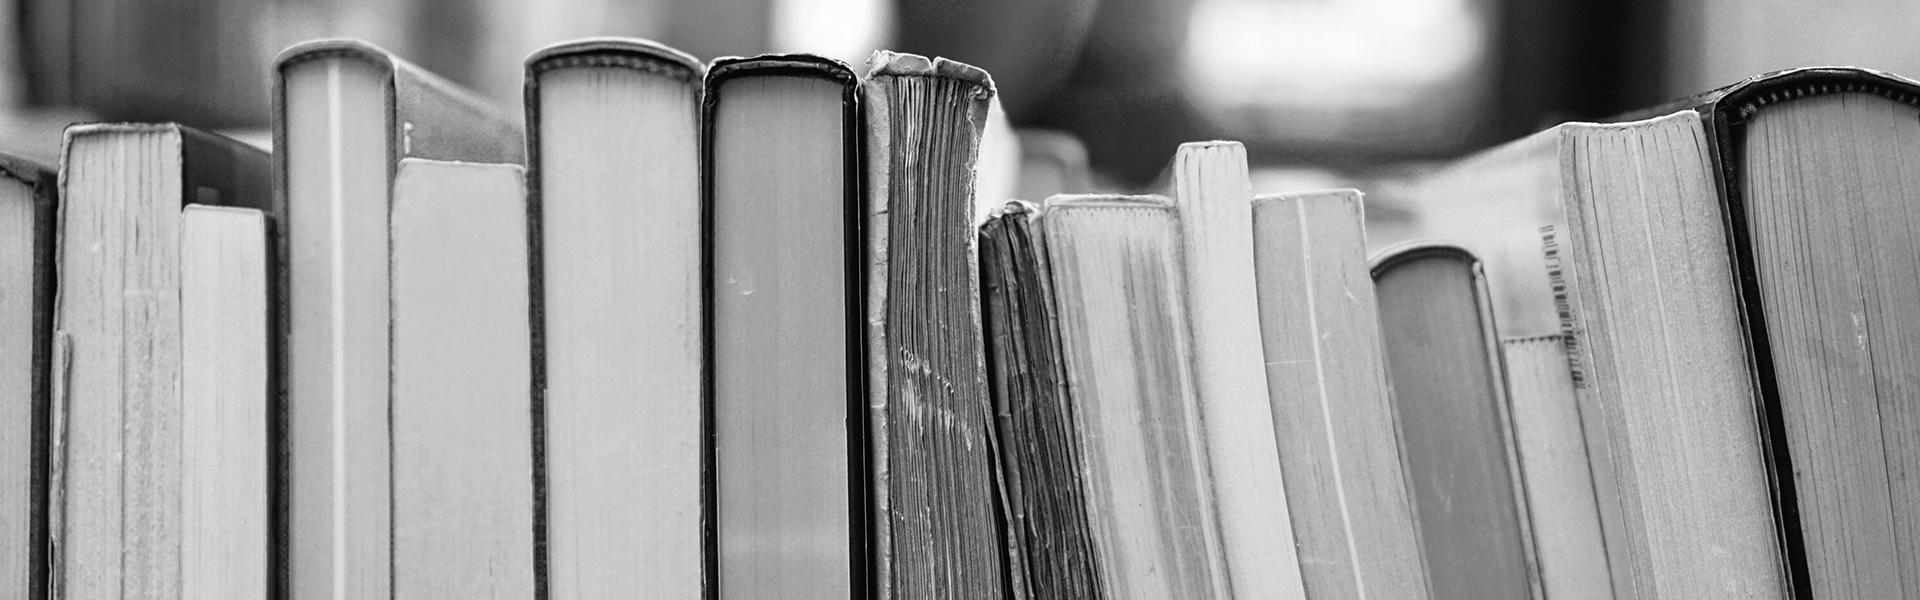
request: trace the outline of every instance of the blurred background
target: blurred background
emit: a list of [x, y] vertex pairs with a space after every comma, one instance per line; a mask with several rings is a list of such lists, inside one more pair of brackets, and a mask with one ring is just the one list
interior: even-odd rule
[[[1243, 140], [1256, 167], [1256, 192], [1378, 181], [1568, 120], [1601, 118], [1717, 87], [1756, 73], [1795, 66], [1849, 64], [1920, 75], [1920, 3], [1907, 0], [1068, 0], [0, 0], [11, 8], [0, 12], [0, 147], [48, 161], [57, 157], [61, 126], [76, 120], [173, 120], [265, 143], [272, 57], [289, 44], [323, 35], [364, 37], [519, 111], [522, 58], [547, 43], [591, 35], [641, 36], [660, 40], [702, 58], [770, 52], [816, 51], [858, 65], [876, 47], [943, 56], [984, 67], [996, 80], [1007, 116], [1016, 128], [1064, 132], [1084, 143], [1094, 188], [1107, 191], [1150, 190], [1179, 142], [1206, 139]], [[1370, 220], [1388, 224], [1412, 218], [1387, 185], [1375, 185], [1368, 206]]]

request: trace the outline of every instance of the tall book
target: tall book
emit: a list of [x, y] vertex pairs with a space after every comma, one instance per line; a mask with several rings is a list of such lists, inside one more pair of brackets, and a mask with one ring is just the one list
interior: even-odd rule
[[702, 580], [702, 405], [704, 361], [699, 113], [701, 65], [681, 52], [642, 40], [599, 39], [552, 45], [526, 60], [527, 185], [533, 267], [535, 359], [536, 472], [542, 473], [541, 542], [546, 586], [555, 600], [597, 598], [642, 588], [680, 596], [697, 594]]
[[1081, 413], [1069, 394], [1060, 334], [1060, 317], [1036, 207], [1018, 200], [1007, 204], [981, 226], [979, 244], [982, 303], [999, 463], [1007, 497], [1005, 535], [1009, 562], [1026, 574], [1024, 585], [1016, 584], [1015, 597], [1056, 598], [1104, 598], [1090, 516], [1095, 498], [1085, 468], [1088, 458]]
[[868, 590], [865, 378], [862, 330], [858, 118], [854, 76], [843, 63], [807, 54], [717, 60], [707, 70], [704, 115], [707, 260], [704, 288], [711, 303], [707, 328], [710, 388], [712, 511], [715, 594], [724, 598], [864, 596]]
[[50, 413], [51, 361], [55, 286], [55, 240], [58, 189], [56, 174], [47, 167], [17, 158], [0, 156], [0, 516], [0, 582], [0, 595], [28, 598], [44, 597], [46, 586], [48, 432]]
[[272, 553], [270, 526], [270, 409], [273, 398], [269, 345], [271, 277], [268, 218], [258, 209], [192, 204], [181, 210], [179, 260], [181, 388], [181, 505], [180, 598], [265, 599], [269, 597]]
[[1303, 586], [1316, 598], [1429, 598], [1429, 575], [1410, 501], [1408, 472], [1401, 456], [1381, 334], [1380, 316], [1368, 270], [1361, 196], [1354, 190], [1259, 196], [1252, 205], [1252, 237], [1262, 342], [1272, 410], [1282, 469], [1288, 481], [1287, 502], [1297, 540]]
[[[94, 124], [72, 126], [66, 134], [61, 180], [62, 209], [58, 261], [61, 280], [54, 325], [59, 337], [53, 370], [57, 377], [54, 480], [62, 500], [54, 508], [54, 597], [134, 597], [164, 599], [184, 597], [182, 558], [207, 550], [184, 545], [189, 542], [241, 546], [245, 542], [187, 535], [186, 498], [214, 491], [186, 488], [185, 467], [205, 468], [210, 465], [184, 463], [185, 400], [183, 382], [182, 208], [191, 203], [267, 208], [271, 201], [269, 155], [261, 150], [174, 124]], [[222, 474], [198, 471], [193, 480]]]
[[1094, 549], [1100, 595], [1112, 598], [1233, 598], [1231, 554], [1225, 542], [1217, 472], [1209, 463], [1204, 407], [1201, 403], [1187, 298], [1190, 294], [1181, 257], [1179, 217], [1168, 198], [1157, 196], [1057, 196], [1048, 200], [1040, 221], [1059, 320], [1062, 359], [1074, 420], [1071, 440], [1082, 448], [1080, 475], [1086, 482], [1086, 512]]
[[991, 598], [1002, 596], [1005, 565], [998, 529], [988, 390], [978, 296], [978, 266], [975, 259], [974, 174], [993, 86], [986, 72], [963, 63], [883, 51], [874, 53], [860, 88], [865, 120], [867, 269], [866, 286], [873, 473], [875, 579], [879, 598]]
[[[1773, 504], [1789, 478], [1770, 468], [1761, 387], [1748, 342], [1755, 313], [1739, 303], [1734, 241], [1716, 191], [1712, 138], [1700, 114], [1690, 111], [1604, 126], [1571, 122], [1451, 165], [1420, 182], [1414, 193], [1435, 212], [1520, 215], [1506, 226], [1472, 229], [1455, 221], [1427, 234], [1461, 239], [1485, 260], [1501, 337], [1516, 341], [1546, 335], [1565, 339], [1566, 371], [1586, 443], [1605, 562], [1616, 595], [1637, 598], [1781, 598], [1788, 593], [1792, 529]], [[1583, 513], [1577, 494], [1530, 494], [1530, 502], [1562, 505], [1535, 513]], [[1542, 578], [1548, 590], [1565, 586], [1558, 554], [1542, 543]], [[1568, 523], [1539, 518], [1536, 539], [1553, 540]], [[1552, 466], [1528, 454], [1528, 433], [1520, 433], [1524, 472]], [[1541, 357], [1509, 352], [1509, 367], [1537, 370]], [[1517, 426], [1541, 425], [1516, 404]], [[1580, 569], [1592, 569], [1596, 555], [1589, 547]], [[1547, 406], [1569, 411], [1565, 397]]]
[[393, 597], [486, 598], [533, 597], [535, 584], [532, 427], [530, 417], [531, 356], [526, 209], [521, 168], [515, 165], [460, 163], [408, 158], [400, 162], [393, 186], [392, 237], [392, 341]]
[[1688, 101], [1706, 125], [1710, 155], [1731, 248], [1739, 308], [1752, 346], [1751, 370], [1762, 398], [1794, 592], [1803, 597], [1896, 597], [1920, 595], [1920, 406], [1913, 402], [1912, 386], [1920, 367], [1911, 357], [1920, 340], [1920, 325], [1909, 314], [1920, 302], [1920, 247], [1911, 225], [1920, 208], [1911, 194], [1920, 177], [1910, 166], [1920, 152], [1920, 82], [1870, 70], [1832, 68], [1771, 72]]
[[291, 47], [276, 60], [274, 97], [275, 203], [286, 208], [286, 224], [276, 257], [285, 266], [286, 316], [275, 328], [284, 336], [285, 374], [285, 538], [288, 548], [287, 594], [297, 600], [349, 597], [383, 597], [391, 594], [391, 344], [389, 226], [393, 177], [404, 157], [519, 164], [525, 148], [514, 118], [471, 94], [372, 45], [355, 40], [322, 40]]
[[1172, 164], [1174, 198], [1178, 207], [1187, 305], [1196, 391], [1206, 429], [1205, 442], [1211, 460], [1222, 539], [1235, 596], [1290, 599], [1306, 597], [1279, 459], [1276, 426], [1264, 366], [1255, 275], [1251, 188], [1244, 148], [1237, 142], [1183, 143]]
[[1512, 419], [1485, 281], [1478, 258], [1460, 247], [1425, 243], [1386, 251], [1372, 267], [1395, 416], [1414, 511], [1435, 597], [1528, 599], [1540, 596], [1530, 522], [1512, 434]]

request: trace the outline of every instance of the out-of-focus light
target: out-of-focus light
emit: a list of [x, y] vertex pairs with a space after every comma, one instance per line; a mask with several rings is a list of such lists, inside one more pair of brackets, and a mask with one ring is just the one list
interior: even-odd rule
[[808, 52], [842, 60], [855, 65], [863, 64], [870, 53], [888, 42], [887, 36], [891, 30], [892, 4], [890, 0], [775, 0], [773, 4], [772, 33], [774, 49], [780, 52]]
[[1459, 88], [1474, 88], [1486, 70], [1489, 31], [1484, 11], [1472, 0], [1199, 0], [1194, 6], [1185, 56], [1187, 78], [1197, 100], [1225, 123], [1263, 130], [1253, 135], [1316, 139], [1375, 133], [1353, 130], [1381, 127], [1380, 120], [1396, 121], [1401, 129], [1416, 129], [1442, 121], [1468, 99]]

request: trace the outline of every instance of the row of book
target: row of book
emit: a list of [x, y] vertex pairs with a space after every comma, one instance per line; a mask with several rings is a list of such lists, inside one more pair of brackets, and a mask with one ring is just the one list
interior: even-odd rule
[[1859, 68], [1773, 73], [1609, 124], [1568, 123], [1404, 181], [1432, 239], [1369, 255], [1361, 195], [1349, 190], [1254, 196], [1243, 149], [1231, 141], [1187, 144], [1173, 158], [1167, 195], [1064, 195], [1007, 202], [1030, 192], [997, 149], [1008, 137], [986, 72], [951, 61], [881, 51], [863, 73], [807, 54], [720, 59], [708, 65], [649, 41], [596, 39], [553, 46], [528, 58], [523, 120], [365, 43], [334, 39], [295, 46], [276, 62], [273, 151], [170, 124], [82, 124], [69, 128], [58, 172], [21, 161], [0, 163], [0, 476], [0, 588], [19, 598], [627, 597], [1116, 598], [1694, 598], [1897, 597], [1920, 594], [1920, 440], [1914, 353], [1920, 352], [1920, 202], [1920, 83]]

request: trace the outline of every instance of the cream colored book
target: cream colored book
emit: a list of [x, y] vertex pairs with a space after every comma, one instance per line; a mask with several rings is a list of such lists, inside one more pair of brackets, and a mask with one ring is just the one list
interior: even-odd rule
[[1216, 469], [1210, 468], [1206, 434], [1212, 433], [1200, 400], [1187, 298], [1191, 294], [1182, 271], [1179, 215], [1167, 199], [1159, 196], [1056, 196], [1048, 200], [1039, 219], [1058, 317], [1060, 349], [1074, 421], [1071, 435], [1080, 448], [1088, 520], [1101, 597], [1145, 600], [1155, 598], [1236, 598], [1219, 507], [1222, 501]]
[[550, 594], [556, 600], [592, 599], [644, 588], [663, 594], [695, 594], [702, 582], [702, 480], [703, 312], [699, 102], [702, 65], [680, 52], [642, 40], [593, 39], [554, 45], [527, 58], [528, 194], [535, 235], [537, 374], [544, 393], [536, 395], [536, 445], [543, 450], [544, 464], [536, 464], [544, 484], [543, 542]]
[[525, 598], [534, 595], [534, 503], [530, 400], [532, 355], [523, 177], [520, 166], [404, 159], [395, 177], [392, 222], [392, 358], [393, 580], [395, 598]]
[[1429, 598], [1429, 575], [1410, 501], [1408, 473], [1403, 463], [1388, 383], [1379, 312], [1368, 271], [1361, 195], [1353, 189], [1259, 196], [1252, 205], [1253, 248], [1265, 366], [1282, 470], [1288, 482], [1287, 503], [1298, 545], [1302, 578], [1315, 599]]
[[181, 483], [182, 539], [179, 553], [181, 598], [264, 599], [271, 597], [271, 486], [270, 403], [276, 398], [270, 385], [270, 252], [265, 215], [256, 209], [190, 205], [182, 210], [180, 219], [181, 387]]

